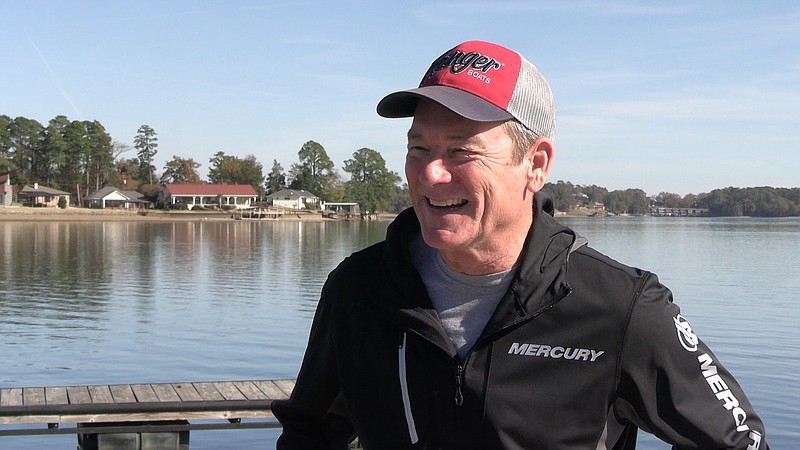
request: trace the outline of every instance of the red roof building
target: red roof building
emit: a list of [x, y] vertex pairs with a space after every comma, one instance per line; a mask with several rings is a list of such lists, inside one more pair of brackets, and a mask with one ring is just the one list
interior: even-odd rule
[[180, 209], [191, 209], [198, 207], [213, 209], [248, 209], [258, 199], [258, 195], [254, 188], [250, 185], [226, 184], [164, 184], [164, 190], [167, 203], [173, 208]]

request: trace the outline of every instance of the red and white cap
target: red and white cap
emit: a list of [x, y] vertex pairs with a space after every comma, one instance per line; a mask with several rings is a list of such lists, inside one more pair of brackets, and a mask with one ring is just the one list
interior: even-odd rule
[[424, 76], [418, 88], [396, 92], [386, 96], [377, 104], [378, 115], [389, 118], [413, 117], [417, 102], [421, 98], [427, 98], [470, 120], [485, 122], [516, 119], [538, 136], [552, 138], [555, 131], [555, 105], [550, 87], [538, 69], [517, 52], [492, 43], [481, 41], [469, 41], [458, 45], [435, 60]]

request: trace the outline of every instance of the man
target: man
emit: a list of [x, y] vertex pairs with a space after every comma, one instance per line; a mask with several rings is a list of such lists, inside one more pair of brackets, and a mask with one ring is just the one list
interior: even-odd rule
[[590, 248], [585, 240], [552, 219], [552, 202], [539, 192], [547, 180], [554, 153], [555, 108], [549, 86], [536, 68], [514, 51], [484, 41], [463, 42], [435, 60], [417, 89], [388, 94], [377, 106], [383, 117], [414, 117], [408, 135], [406, 172], [413, 204], [390, 225], [386, 240], [354, 254], [333, 270], [324, 286], [296, 387], [289, 401], [275, 403], [273, 409], [284, 428], [278, 449], [344, 448], [356, 434], [365, 449], [629, 449], [635, 446], [637, 429], [643, 429], [681, 449], [767, 449], [763, 425], [737, 383], [696, 335], [655, 275], [616, 262]]

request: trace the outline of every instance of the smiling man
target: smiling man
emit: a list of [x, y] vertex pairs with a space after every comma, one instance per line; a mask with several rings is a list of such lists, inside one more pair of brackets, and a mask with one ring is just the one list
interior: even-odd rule
[[408, 133], [406, 172], [413, 205], [390, 224], [386, 240], [352, 255], [335, 268], [325, 283], [294, 392], [288, 401], [274, 403], [273, 411], [284, 427], [278, 449], [344, 449], [356, 435], [365, 449], [634, 449], [638, 429], [647, 430], [679, 449], [767, 449], [763, 425], [737, 383], [690, 327], [667, 290], [652, 273], [620, 264], [587, 246], [587, 241], [552, 218], [552, 202], [539, 191], [547, 181], [554, 155], [555, 108], [550, 88], [536, 67], [512, 50], [488, 42], [470, 41], [456, 46], [434, 61], [417, 88], [390, 94], [378, 103], [378, 113], [385, 117], [414, 117]]

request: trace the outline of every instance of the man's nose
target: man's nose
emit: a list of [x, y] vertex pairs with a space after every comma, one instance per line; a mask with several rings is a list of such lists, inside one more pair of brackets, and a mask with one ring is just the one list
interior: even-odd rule
[[453, 179], [450, 171], [441, 157], [436, 157], [428, 160], [420, 174], [420, 180], [431, 185], [436, 184], [449, 183]]

